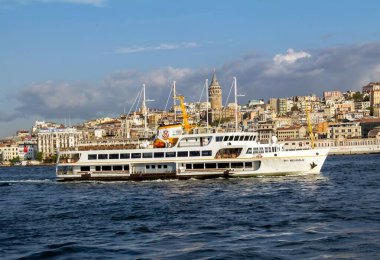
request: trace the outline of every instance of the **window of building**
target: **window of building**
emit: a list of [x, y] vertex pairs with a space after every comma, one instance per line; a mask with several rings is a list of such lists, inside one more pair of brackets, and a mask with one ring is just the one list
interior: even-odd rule
[[162, 168], [162, 165], [157, 165], [157, 168], [160, 169]]
[[143, 158], [152, 158], [153, 156], [153, 154], [151, 153], [143, 153]]
[[244, 136], [244, 141], [248, 141], [249, 140], [249, 136]]
[[101, 171], [101, 167], [100, 166], [96, 166], [95, 169], [97, 171]]
[[239, 136], [235, 136], [234, 139], [234, 141], [238, 141], [239, 140]]
[[206, 151], [202, 151], [202, 156], [212, 156], [212, 151], [210, 150], [204, 150]]
[[163, 169], [164, 167], [165, 169], [169, 167], [167, 165], [163, 165]]
[[102, 171], [111, 171], [112, 169], [112, 167], [110, 166], [102, 166]]
[[206, 163], [205, 166], [206, 169], [213, 169], [217, 168], [216, 165], [216, 163]]
[[177, 151], [177, 156], [180, 157], [188, 157], [188, 151], [179, 151], [178, 153]]
[[150, 165], [146, 165], [146, 169], [150, 169]]
[[231, 164], [231, 168], [244, 168], [244, 163], [242, 162], [232, 162]]
[[192, 169], [192, 164], [186, 164], [186, 169]]
[[141, 158], [141, 153], [132, 153], [131, 156], [131, 158], [135, 159], [140, 158]]
[[202, 163], [203, 164], [199, 163], [197, 164], [193, 164], [193, 169], [204, 169], [204, 164]]
[[81, 166], [80, 169], [80, 171], [85, 172], [89, 172], [90, 170], [90, 166]]
[[166, 157], [176, 157], [176, 153], [174, 152], [166, 152]]
[[233, 141], [234, 136], [230, 136], [228, 140], [229, 141]]
[[244, 136], [240, 136], [239, 141], [243, 141], [244, 140]]
[[113, 167], [113, 171], [122, 171], [123, 170], [123, 166], [121, 165], [114, 165]]
[[229, 136], [228, 138], [228, 136], [224, 136], [223, 142], [224, 141], [228, 141]]
[[193, 157], [200, 156], [200, 151], [190, 151], [190, 156]]
[[109, 154], [109, 159], [119, 159], [119, 154]]
[[156, 168], [156, 165], [151, 165], [151, 168], [154, 169]]
[[218, 168], [223, 168], [221, 169], [228, 168], [229, 168], [229, 163], [218, 163]]
[[223, 141], [223, 136], [217, 136], [216, 138], [216, 142], [220, 142]]
[[121, 153], [120, 155], [120, 159], [129, 159], [130, 158], [130, 154], [128, 153]]
[[252, 162], [245, 162], [245, 167], [250, 168], [252, 167]]
[[102, 159], [108, 159], [108, 154], [98, 154], [98, 158], [99, 160]]
[[97, 159], [97, 155], [95, 154], [89, 154], [88, 156], [88, 160], [96, 160]]
[[164, 157], [164, 153], [162, 152], [155, 152], [154, 154], [154, 158], [163, 158]]
[[124, 165], [124, 171], [129, 171], [129, 165]]

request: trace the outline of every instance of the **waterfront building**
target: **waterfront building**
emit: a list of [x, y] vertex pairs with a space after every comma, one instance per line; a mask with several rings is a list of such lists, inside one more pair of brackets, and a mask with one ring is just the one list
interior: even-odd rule
[[74, 128], [57, 128], [53, 129], [49, 129], [39, 130], [38, 135], [38, 151], [43, 153], [43, 158], [47, 158], [52, 156], [56, 154], [60, 149], [75, 148], [78, 144], [79, 140], [83, 139], [83, 132], [78, 130]]
[[12, 144], [0, 144], [0, 151], [2, 154], [2, 160], [5, 161], [9, 161], [18, 157], [19, 156], [18, 151], [18, 145]]
[[20, 159], [20, 160], [24, 161], [25, 160], [34, 160], [36, 159], [37, 149], [37, 144], [36, 140], [25, 140], [23, 141], [18, 143], [18, 155]]

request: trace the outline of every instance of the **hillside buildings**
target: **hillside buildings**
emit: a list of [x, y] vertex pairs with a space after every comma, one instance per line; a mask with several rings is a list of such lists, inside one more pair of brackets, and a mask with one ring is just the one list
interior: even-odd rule
[[[246, 131], [257, 131], [259, 142], [270, 142], [273, 136], [277, 136], [278, 140], [287, 144], [291, 147], [302, 147], [310, 144], [306, 110], [310, 110], [309, 114], [312, 126], [312, 134], [319, 146], [332, 146], [338, 144], [356, 144], [367, 143], [373, 145], [375, 141], [360, 141], [369, 138], [380, 139], [378, 127], [380, 127], [380, 82], [372, 82], [362, 88], [362, 92], [348, 91], [344, 93], [333, 90], [324, 92], [322, 98], [315, 95], [284, 97], [271, 97], [268, 102], [253, 96], [246, 105], [237, 105], [232, 102], [223, 107], [222, 98], [223, 90], [214, 72], [208, 90], [209, 100], [205, 102], [188, 102], [184, 104], [189, 117], [189, 124], [206, 127], [208, 114], [209, 131], [220, 131], [235, 130], [235, 115], [237, 110], [237, 123]], [[63, 124], [41, 121], [36, 121], [30, 130], [20, 130], [12, 138], [5, 140], [0, 140], [0, 162], [13, 160], [18, 158], [22, 161], [35, 160], [38, 154], [47, 159], [53, 159], [58, 150], [69, 149], [80, 149], [84, 147], [114, 146], [123, 147], [138, 143], [142, 144], [154, 136], [156, 128], [161, 124], [169, 124], [182, 122], [181, 108], [177, 107], [169, 111], [140, 109], [116, 118], [107, 117], [90, 120], [74, 127], [68, 127]]]

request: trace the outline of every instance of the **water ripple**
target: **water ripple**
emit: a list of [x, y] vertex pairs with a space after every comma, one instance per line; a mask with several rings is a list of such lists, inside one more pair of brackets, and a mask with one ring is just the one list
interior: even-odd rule
[[264, 178], [175, 181], [113, 182], [85, 182], [59, 183], [55, 181], [54, 168], [44, 167], [17, 167], [0, 169], [0, 254], [3, 259], [36, 259], [47, 258], [70, 259], [86, 258], [95, 259], [154, 259], [158, 258], [245, 259], [378, 259], [380, 248], [380, 176], [378, 172], [380, 165], [380, 155], [344, 156], [329, 157], [320, 175], [286, 176]]

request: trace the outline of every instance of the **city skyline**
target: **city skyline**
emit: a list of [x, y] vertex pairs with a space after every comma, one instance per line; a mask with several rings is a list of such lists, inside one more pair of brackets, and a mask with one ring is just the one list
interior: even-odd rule
[[228, 93], [233, 75], [237, 77], [239, 90], [246, 95], [239, 102], [243, 103], [250, 99], [315, 94], [320, 96], [324, 90], [358, 90], [371, 81], [380, 81], [380, 44], [376, 13], [380, 6], [376, 1], [345, 1], [344, 5], [337, 1], [321, 1], [315, 2], [293, 1], [282, 4], [276, 1], [241, 1], [234, 3], [227, 1], [179, 1], [174, 4], [170, 1], [62, 0], [26, 0], [14, 1], [0, 0], [0, 32], [4, 41], [0, 52], [1, 90], [0, 136], [5, 137], [29, 125], [35, 120], [51, 120], [63, 122], [65, 118], [80, 121], [100, 116], [112, 116], [122, 113], [125, 106], [130, 106], [142, 83], [146, 83], [148, 94], [157, 101], [151, 107], [164, 108], [172, 80], [177, 80], [178, 90], [189, 102], [198, 100], [206, 77], [210, 80], [214, 69], [224, 90]]

